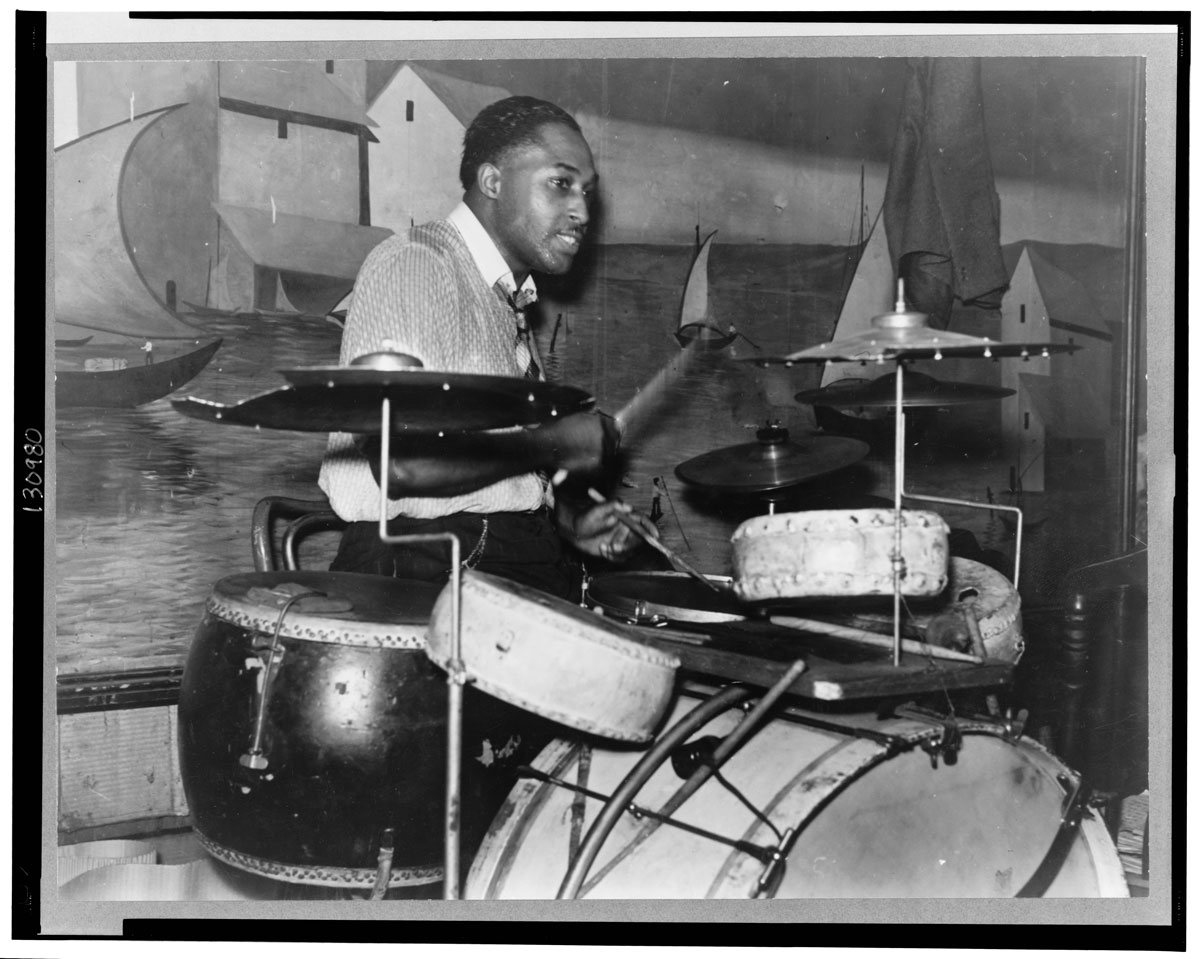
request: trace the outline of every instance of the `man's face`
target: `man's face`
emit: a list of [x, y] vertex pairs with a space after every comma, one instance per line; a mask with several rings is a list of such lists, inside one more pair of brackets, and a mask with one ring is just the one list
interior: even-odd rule
[[523, 275], [532, 270], [549, 274], [563, 274], [569, 269], [584, 238], [589, 220], [589, 207], [597, 181], [591, 152], [584, 138], [577, 132], [562, 124], [549, 124], [542, 126], [540, 142], [511, 150], [500, 162], [492, 237], [514, 274]]

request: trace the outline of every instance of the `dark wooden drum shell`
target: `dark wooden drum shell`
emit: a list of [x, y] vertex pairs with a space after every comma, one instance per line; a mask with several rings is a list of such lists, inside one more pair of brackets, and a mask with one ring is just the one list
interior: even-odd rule
[[[381, 845], [389, 828], [395, 841], [390, 886], [417, 885], [439, 881], [443, 874], [447, 685], [445, 673], [427, 658], [424, 637], [439, 586], [356, 574], [291, 571], [230, 576], [215, 585], [185, 667], [179, 702], [179, 751], [183, 783], [197, 835], [209, 852], [239, 868], [285, 881], [328, 886], [369, 887], [375, 883]], [[464, 713], [464, 752], [499, 750], [522, 738], [502, 704], [475, 693]], [[508, 784], [490, 785], [494, 764], [468, 763], [464, 772], [463, 808], [487, 825]], [[327, 598], [302, 598], [290, 607], [274, 637], [285, 595], [278, 595], [282, 583], [319, 591]], [[276, 649], [259, 724], [262, 684], [273, 641]], [[261, 769], [249, 761], [258, 730]]]

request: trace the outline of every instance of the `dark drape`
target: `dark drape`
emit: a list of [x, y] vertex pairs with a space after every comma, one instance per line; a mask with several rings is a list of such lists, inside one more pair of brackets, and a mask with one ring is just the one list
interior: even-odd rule
[[1000, 249], [1000, 212], [984, 125], [980, 61], [976, 58], [927, 58], [910, 60], [898, 131], [893, 145], [883, 210], [885, 227], [895, 275], [904, 279], [908, 306], [930, 315], [930, 325], [945, 329], [954, 301], [996, 308], [1008, 280]]

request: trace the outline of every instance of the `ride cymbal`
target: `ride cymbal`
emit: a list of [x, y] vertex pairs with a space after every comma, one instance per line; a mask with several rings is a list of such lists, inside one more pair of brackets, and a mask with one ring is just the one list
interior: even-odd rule
[[[1000, 399], [1015, 393], [1013, 389], [961, 382], [945, 381], [914, 371], [905, 371], [902, 385], [902, 406], [907, 407], [940, 407]], [[818, 389], [812, 389], [796, 393], [795, 398], [799, 403], [838, 408], [871, 407], [896, 407], [896, 374], [892, 372], [871, 380], [847, 378]]]
[[171, 401], [178, 412], [197, 419], [263, 428], [316, 432], [381, 433], [381, 402], [385, 397], [391, 401], [391, 432], [464, 432], [543, 424], [557, 417], [591, 409], [595, 399], [580, 389], [524, 378], [439, 372], [413, 368], [386, 369], [353, 367], [319, 367], [281, 371], [291, 384], [231, 405], [191, 397]]
[[937, 360], [945, 357], [986, 358], [1047, 356], [1053, 353], [1072, 352], [1080, 348], [1078, 344], [1044, 343], [1003, 343], [990, 338], [934, 329], [928, 326], [928, 314], [906, 310], [902, 293], [894, 311], [876, 316], [871, 320], [872, 330], [824, 343], [781, 357], [752, 357], [741, 361], [761, 366], [778, 365], [791, 366], [798, 363], [837, 361], [876, 362], [925, 359]]
[[779, 427], [769, 427], [758, 431], [758, 441], [716, 450], [690, 459], [675, 468], [676, 477], [690, 484], [724, 492], [764, 492], [791, 486], [811, 478], [827, 474], [864, 459], [870, 447], [861, 441], [845, 437], [808, 434], [798, 441], [791, 441], [787, 430]]

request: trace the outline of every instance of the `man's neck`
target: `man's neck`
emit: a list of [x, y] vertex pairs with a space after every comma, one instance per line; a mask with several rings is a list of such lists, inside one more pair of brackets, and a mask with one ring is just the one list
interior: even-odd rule
[[530, 271], [520, 266], [515, 267], [504, 254], [502, 247], [497, 241], [494, 226], [494, 207], [488, 199], [475, 192], [469, 192], [464, 197], [464, 203], [474, 214], [490, 237], [512, 272], [515, 286], [518, 290], [529, 276]]

